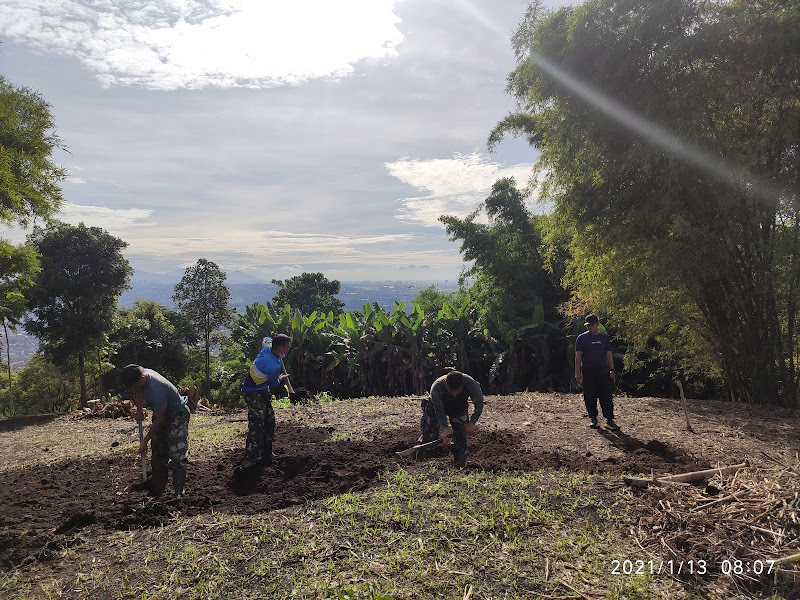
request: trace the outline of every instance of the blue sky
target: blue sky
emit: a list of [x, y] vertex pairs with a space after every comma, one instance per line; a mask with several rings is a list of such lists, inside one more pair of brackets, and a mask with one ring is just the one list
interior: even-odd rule
[[[102, 227], [130, 244], [124, 253], [135, 269], [159, 273], [181, 270], [204, 257], [226, 269], [266, 280], [317, 270], [336, 280], [455, 279], [463, 266], [457, 243], [450, 242], [437, 219], [441, 214], [466, 215], [481, 203], [498, 177], [513, 176], [525, 186], [537, 154], [522, 141], [508, 139], [490, 156], [485, 143], [491, 128], [515, 107], [505, 91], [505, 79], [514, 66], [510, 38], [528, 4], [518, 0], [295, 0], [281, 3], [268, 0], [163, 0], [156, 4], [131, 0], [4, 0], [0, 28], [0, 72], [13, 84], [37, 90], [51, 104], [60, 136], [70, 151], [54, 157], [70, 171], [63, 187], [65, 204], [60, 220]], [[0, 235], [17, 242], [25, 236], [6, 228]], [[573, 3], [554, 0], [542, 3], [550, 8]]]

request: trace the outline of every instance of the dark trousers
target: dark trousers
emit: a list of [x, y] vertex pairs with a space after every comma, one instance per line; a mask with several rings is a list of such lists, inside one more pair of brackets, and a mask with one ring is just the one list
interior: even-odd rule
[[597, 401], [599, 400], [603, 416], [608, 420], [614, 420], [614, 411], [612, 393], [612, 383], [608, 371], [604, 371], [600, 373], [583, 373], [583, 392], [586, 409], [591, 420], [597, 419], [598, 414]]
[[188, 429], [190, 418], [190, 409], [185, 405], [182, 410], [171, 418], [162, 429], [156, 432], [151, 439], [151, 461], [153, 468], [153, 472], [160, 471], [165, 472], [169, 469], [173, 470], [186, 469], [188, 465]]
[[268, 465], [272, 460], [272, 448], [276, 425], [274, 411], [271, 403], [272, 395], [268, 389], [244, 393], [244, 398], [248, 406], [248, 430], [243, 464], [249, 464], [257, 462], [260, 456]]

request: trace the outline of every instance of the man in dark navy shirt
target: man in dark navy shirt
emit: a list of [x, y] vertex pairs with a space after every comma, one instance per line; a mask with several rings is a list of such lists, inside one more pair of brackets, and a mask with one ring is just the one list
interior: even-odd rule
[[593, 314], [589, 314], [586, 318], [585, 325], [588, 330], [578, 336], [575, 343], [575, 379], [582, 384], [585, 404], [589, 416], [591, 420], [591, 427], [596, 429], [598, 425], [598, 414], [597, 401], [599, 400], [603, 415], [607, 422], [608, 429], [620, 430], [614, 420], [613, 391], [612, 387], [616, 380], [610, 340], [606, 333], [599, 332], [599, 318]]

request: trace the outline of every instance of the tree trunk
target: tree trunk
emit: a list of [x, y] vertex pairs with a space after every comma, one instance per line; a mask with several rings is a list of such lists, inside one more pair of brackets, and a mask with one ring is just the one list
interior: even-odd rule
[[85, 368], [85, 358], [83, 352], [78, 356], [79, 366], [80, 392], [80, 406], [82, 409], [88, 407], [88, 397], [86, 385]]
[[9, 387], [9, 404], [10, 416], [13, 417], [15, 413], [13, 394], [12, 389], [12, 370], [10, 360], [10, 349], [7, 322], [4, 318], [3, 321], [3, 325], [6, 342], [7, 358], [8, 379]]
[[98, 348], [97, 352], [98, 370], [98, 384], [99, 392], [98, 397], [100, 398], [104, 397], [104, 394], [102, 378], [103, 373], [102, 368], [101, 350]]
[[206, 329], [205, 338], [205, 383], [206, 395], [205, 397], [210, 399], [210, 332]]

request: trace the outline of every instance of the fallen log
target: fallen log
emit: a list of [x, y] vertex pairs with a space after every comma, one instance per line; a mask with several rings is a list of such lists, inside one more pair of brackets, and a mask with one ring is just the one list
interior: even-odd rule
[[673, 475], [669, 475], [656, 478], [643, 478], [627, 476], [623, 478], [624, 482], [632, 487], [643, 488], [653, 485], [657, 486], [666, 485], [672, 485], [676, 483], [694, 483], [706, 480], [715, 475], [728, 475], [736, 472], [742, 469], [749, 467], [749, 463], [745, 462], [737, 465]]

